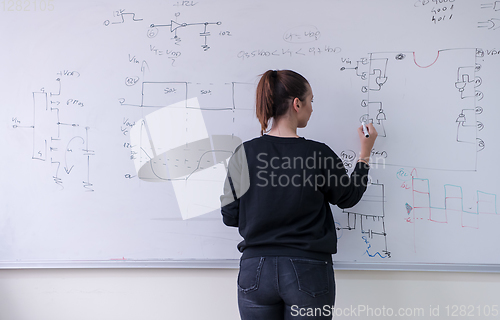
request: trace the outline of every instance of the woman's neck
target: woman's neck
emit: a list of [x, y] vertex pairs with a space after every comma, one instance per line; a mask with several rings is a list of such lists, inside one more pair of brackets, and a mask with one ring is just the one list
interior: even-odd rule
[[287, 126], [282, 122], [273, 125], [271, 129], [267, 134], [269, 135], [281, 137], [299, 137], [297, 134], [297, 127], [291, 126]]

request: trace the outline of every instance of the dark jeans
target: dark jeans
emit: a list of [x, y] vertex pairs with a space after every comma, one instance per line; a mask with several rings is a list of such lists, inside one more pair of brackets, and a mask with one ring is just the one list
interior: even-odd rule
[[255, 320], [306, 319], [310, 320], [321, 319], [331, 319], [333, 314], [333, 307], [335, 299], [335, 286], [333, 266], [331, 262], [298, 257], [272, 256], [257, 257], [240, 260], [240, 268], [237, 281], [238, 287], [238, 303], [240, 314], [242, 320]]

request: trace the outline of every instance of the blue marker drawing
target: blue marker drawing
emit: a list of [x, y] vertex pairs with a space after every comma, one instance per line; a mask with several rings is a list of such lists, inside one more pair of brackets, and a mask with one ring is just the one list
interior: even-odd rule
[[341, 238], [343, 234], [343, 229], [340, 223], [339, 222], [335, 222], [336, 233], [337, 235], [337, 240]]
[[385, 256], [382, 256], [379, 252], [373, 253], [375, 254], [370, 254], [369, 249], [370, 251], [371, 245], [368, 240], [366, 236], [362, 236], [362, 238], [364, 241], [368, 246], [364, 254], [362, 255], [366, 254], [370, 257], [374, 257], [378, 256], [383, 259], [390, 257], [390, 253], [386, 252], [385, 251]]
[[362, 235], [367, 235], [367, 238], [374, 239], [376, 236], [376, 243], [374, 244], [386, 257], [390, 257], [390, 251], [388, 250], [387, 239], [387, 235], [385, 223], [385, 204], [386, 200], [385, 195], [385, 189], [384, 184], [371, 182], [360, 202], [353, 207], [343, 210], [343, 213], [347, 214], [347, 222], [344, 227], [341, 228], [344, 230], [359, 230]]
[[413, 208], [413, 207], [408, 204], [407, 202], [405, 205], [408, 216], [410, 214]]

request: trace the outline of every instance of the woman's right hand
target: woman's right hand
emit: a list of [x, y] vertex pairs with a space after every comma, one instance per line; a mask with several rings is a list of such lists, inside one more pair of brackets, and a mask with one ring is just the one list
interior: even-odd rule
[[370, 157], [373, 146], [378, 135], [378, 134], [375, 128], [372, 123], [365, 124], [369, 134], [369, 137], [365, 137], [365, 135], [363, 131], [363, 126], [358, 127], [358, 134], [360, 139], [361, 147], [359, 158], [364, 160], [368, 163]]

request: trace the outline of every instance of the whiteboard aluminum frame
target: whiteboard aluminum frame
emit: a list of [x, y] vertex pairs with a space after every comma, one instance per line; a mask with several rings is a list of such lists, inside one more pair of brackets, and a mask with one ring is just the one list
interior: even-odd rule
[[[159, 259], [157, 260], [59, 260], [48, 261], [43, 260], [7, 261], [0, 261], [0, 269], [79, 269], [83, 268], [88, 269], [117, 269], [121, 268], [130, 269], [171, 269], [178, 268], [201, 269], [239, 269], [239, 259], [214, 260], [181, 260]], [[500, 265], [496, 264], [468, 264], [446, 263], [386, 263], [355, 262], [333, 261], [334, 270], [357, 271], [417, 271], [440, 272], [462, 272], [485, 273], [500, 273]]]

